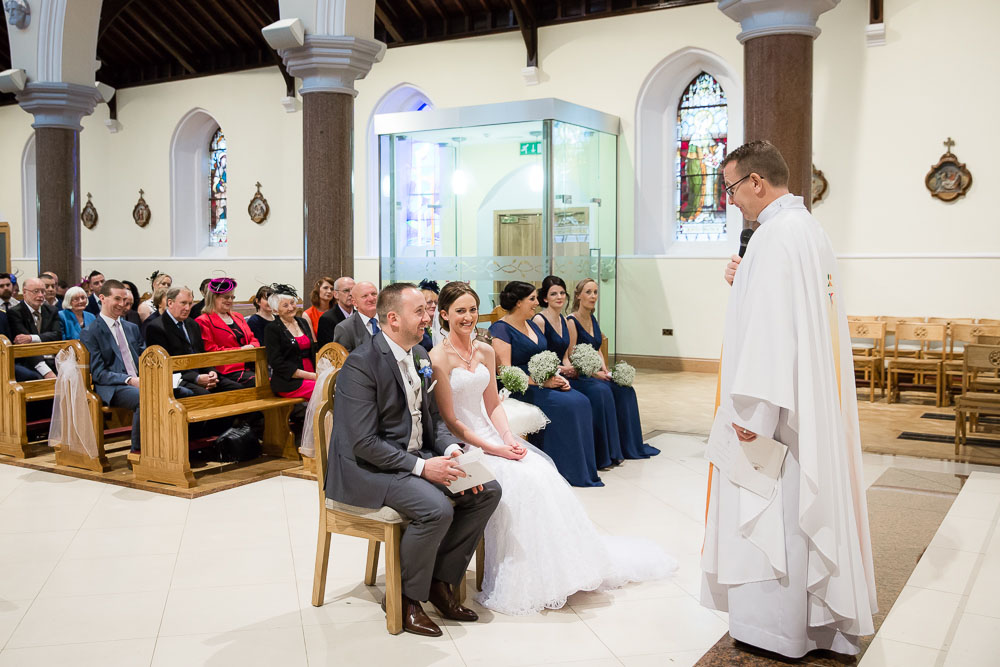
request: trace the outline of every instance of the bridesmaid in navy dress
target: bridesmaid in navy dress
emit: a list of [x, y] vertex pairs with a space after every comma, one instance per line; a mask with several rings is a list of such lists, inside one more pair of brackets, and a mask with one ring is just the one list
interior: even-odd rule
[[[538, 387], [531, 379], [522, 399], [541, 409], [551, 422], [541, 433], [528, 437], [529, 441], [539, 447], [552, 459], [561, 475], [574, 487], [604, 486], [598, 475], [595, 458], [593, 426], [590, 403], [584, 395], [570, 388], [568, 380], [557, 375]], [[506, 285], [500, 296], [500, 305], [509, 313], [492, 325], [489, 330], [497, 356], [497, 365], [514, 365], [527, 372], [527, 364], [531, 357], [547, 348], [545, 336], [529, 318], [534, 314], [537, 298], [534, 286], [526, 282], [514, 281]]]
[[568, 327], [562, 312], [568, 300], [565, 281], [556, 276], [547, 276], [538, 292], [538, 304], [544, 308], [532, 320], [542, 331], [546, 339], [548, 349], [558, 355], [561, 360], [560, 374], [570, 380], [570, 386], [586, 396], [591, 403], [594, 430], [596, 463], [599, 470], [618, 465], [624, 458], [621, 447], [613, 393], [607, 382], [591, 377], [581, 377], [569, 361], [567, 353], [570, 341]]
[[[610, 376], [604, 359], [604, 366], [595, 377], [607, 382], [614, 397], [622, 451], [626, 459], [643, 459], [659, 454], [660, 450], [643, 442], [637, 399], [634, 388], [621, 386], [610, 381]], [[574, 295], [573, 312], [568, 319], [570, 339], [569, 352], [579, 343], [591, 344], [596, 350], [601, 350], [602, 334], [598, 322], [594, 314], [598, 297], [598, 285], [596, 281], [588, 278], [577, 283]]]

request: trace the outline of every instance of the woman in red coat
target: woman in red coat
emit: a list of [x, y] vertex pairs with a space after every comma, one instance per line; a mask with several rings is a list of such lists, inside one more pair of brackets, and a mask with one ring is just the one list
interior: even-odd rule
[[[206, 352], [260, 347], [260, 343], [255, 337], [242, 315], [232, 310], [236, 281], [230, 277], [212, 279], [208, 285], [202, 314], [195, 319], [201, 329]], [[251, 387], [255, 385], [254, 364], [226, 364], [216, 368], [219, 375], [234, 381], [245, 387]]]

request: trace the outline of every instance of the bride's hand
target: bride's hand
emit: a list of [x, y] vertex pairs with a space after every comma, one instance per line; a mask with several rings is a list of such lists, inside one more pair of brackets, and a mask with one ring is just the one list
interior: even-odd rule
[[524, 457], [527, 452], [527, 450], [519, 445], [510, 446], [512, 445], [503, 444], [505, 445], [495, 445], [491, 446], [486, 450], [488, 454], [512, 460], [519, 460]]

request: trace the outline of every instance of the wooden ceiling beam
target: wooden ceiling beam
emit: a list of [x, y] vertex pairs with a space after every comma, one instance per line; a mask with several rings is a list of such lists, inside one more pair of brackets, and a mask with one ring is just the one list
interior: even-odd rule
[[[108, 28], [123, 36], [123, 43], [134, 45], [140, 49], [146, 64], [154, 64], [159, 61], [156, 57], [159, 53], [157, 49], [144, 38], [146, 37], [131, 24], [127, 22], [117, 22], [113, 27]], [[135, 65], [142, 67], [144, 63], [138, 61]], [[130, 52], [135, 52], [137, 49], [130, 49]]]
[[526, 47], [526, 62], [528, 67], [536, 67], [538, 64], [538, 26], [537, 22], [527, 8], [525, 0], [508, 0], [515, 17]]
[[[161, 36], [161, 32], [154, 27], [150, 27], [144, 19], [136, 11], [139, 6], [137, 5], [129, 8], [129, 13], [139, 27], [141, 28], [183, 67], [189, 73], [196, 73], [195, 67], [188, 62], [187, 58], [165, 38]], [[154, 16], [150, 16], [152, 21], [167, 34], [172, 34], [168, 28]]]
[[422, 35], [425, 40], [428, 34], [428, 29], [426, 17], [424, 15], [414, 4], [413, 0], [406, 0], [407, 4], [416, 17], [418, 21], [420, 21], [422, 29]]
[[230, 33], [230, 31], [222, 27], [209, 11], [205, 10], [200, 2], [187, 3], [187, 7], [197, 12], [202, 18], [204, 22], [210, 24], [213, 30], [224, 38], [230, 44], [238, 49], [240, 45]]
[[242, 19], [244, 27], [250, 30], [250, 34], [254, 36], [251, 39], [251, 43], [255, 45], [266, 44], [261, 33], [261, 29], [267, 25], [267, 24], [257, 20], [248, 10], [241, 0], [231, 0], [238, 16]]
[[[201, 0], [190, 4], [197, 5], [202, 12], [209, 15], [214, 11], [220, 16], [232, 16], [220, 3], [219, 0]], [[227, 22], [226, 27], [238, 32], [246, 41], [242, 44], [238, 44], [238, 48], [242, 49], [252, 44], [256, 45], [256, 38], [248, 32], [240, 22], [235, 20], [231, 20]], [[258, 29], [257, 35], [262, 37]], [[207, 9], [203, 5], [210, 5]], [[225, 28], [220, 28], [220, 30], [224, 30]]]
[[[98, 43], [105, 33], [118, 19], [121, 15], [135, 0], [117, 0], [117, 6], [115, 6], [115, 2], [111, 0], [106, 0], [102, 5], [102, 18], [98, 36]], [[104, 18], [106, 9], [108, 18], [105, 22]]]
[[179, 15], [180, 22], [195, 27], [200, 34], [204, 35], [207, 40], [208, 48], [202, 49], [205, 51], [215, 51], [223, 48], [223, 44], [219, 37], [213, 33], [200, 21], [193, 16], [189, 10], [190, 4], [197, 4], [181, 2], [176, 5], [175, 10]]
[[430, 0], [431, 4], [440, 17], [444, 21], [445, 27], [445, 32], [447, 32], [447, 24], [448, 18], [443, 9], [439, 1], [440, 0]]
[[386, 30], [393, 39], [394, 40], [400, 43], [405, 43], [406, 41], [399, 30], [396, 27], [394, 23], [389, 17], [386, 12], [380, 4], [376, 3], [375, 10], [375, 14]]

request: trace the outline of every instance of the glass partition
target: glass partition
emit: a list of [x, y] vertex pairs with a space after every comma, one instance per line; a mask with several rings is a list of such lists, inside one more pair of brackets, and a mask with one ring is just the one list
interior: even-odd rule
[[379, 134], [380, 182], [380, 280], [384, 283], [432, 279], [441, 284], [455, 280], [469, 281], [482, 300], [481, 312], [488, 313], [498, 304], [498, 295], [507, 282], [518, 279], [538, 285], [552, 272], [566, 280], [571, 295], [576, 282], [588, 276], [599, 280], [600, 296], [597, 315], [614, 353], [617, 210], [617, 135], [557, 120], [527, 121]]

